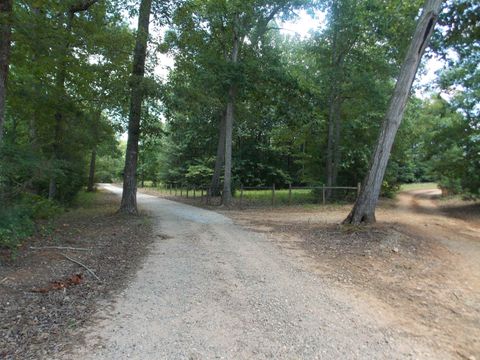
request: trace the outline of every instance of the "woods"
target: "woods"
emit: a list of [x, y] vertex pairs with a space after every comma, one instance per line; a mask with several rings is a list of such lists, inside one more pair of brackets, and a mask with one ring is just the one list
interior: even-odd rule
[[[479, 193], [480, 179], [478, 109], [478, 8], [473, 1], [385, 1], [229, 0], [137, 1], [129, 3], [114, 1], [1, 1], [0, 78], [0, 195], [5, 219], [11, 219], [2, 228], [5, 233], [30, 233], [32, 226], [18, 232], [26, 218], [34, 222], [37, 215], [30, 207], [32, 201], [47, 209], [66, 208], [83, 187], [94, 192], [95, 182], [123, 182], [122, 213], [137, 214], [136, 195], [138, 184], [182, 184], [192, 188], [208, 188], [211, 196], [220, 196], [222, 204], [228, 208], [240, 187], [273, 186], [280, 190], [295, 186], [317, 188], [326, 186], [326, 199], [331, 202], [346, 200], [330, 186], [356, 187], [360, 181], [364, 186], [346, 223], [373, 223], [376, 205], [379, 196], [394, 196], [401, 183], [436, 181], [446, 194], [461, 194], [475, 199]], [[314, 22], [300, 36], [288, 27], [308, 21]], [[435, 73], [428, 67], [439, 66]]]

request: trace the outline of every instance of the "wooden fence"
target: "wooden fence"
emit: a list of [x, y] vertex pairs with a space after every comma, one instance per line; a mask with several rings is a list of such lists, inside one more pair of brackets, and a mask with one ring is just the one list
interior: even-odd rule
[[[359, 182], [356, 187], [340, 186], [328, 186], [324, 185], [320, 186], [292, 186], [291, 184], [287, 187], [277, 189], [274, 183], [269, 187], [262, 186], [256, 187], [244, 187], [242, 184], [237, 191], [238, 197], [234, 197], [238, 200], [239, 205], [242, 206], [245, 204], [245, 194], [250, 191], [266, 191], [270, 192], [270, 197], [269, 201], [272, 206], [277, 205], [277, 197], [278, 191], [288, 191], [288, 197], [286, 203], [291, 206], [292, 202], [292, 197], [295, 190], [308, 190], [313, 191], [317, 190], [321, 195], [321, 202], [324, 206], [326, 204], [329, 190], [338, 190], [355, 191], [357, 197], [360, 191], [361, 185]], [[220, 196], [211, 196], [208, 186], [190, 186], [186, 184], [171, 183], [163, 186], [162, 190], [169, 196], [190, 198], [194, 200], [198, 199], [207, 204], [213, 205], [213, 199], [218, 199], [220, 205], [222, 201], [222, 194], [220, 191]]]

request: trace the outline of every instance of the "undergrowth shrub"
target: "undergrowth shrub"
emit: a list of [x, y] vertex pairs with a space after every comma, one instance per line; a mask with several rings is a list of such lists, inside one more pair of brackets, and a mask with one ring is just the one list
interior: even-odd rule
[[30, 236], [34, 235], [36, 231], [35, 221], [40, 220], [50, 220], [62, 212], [62, 208], [52, 201], [33, 194], [23, 194], [17, 201], [9, 206], [0, 209], [0, 248], [7, 249], [14, 255], [23, 240]]

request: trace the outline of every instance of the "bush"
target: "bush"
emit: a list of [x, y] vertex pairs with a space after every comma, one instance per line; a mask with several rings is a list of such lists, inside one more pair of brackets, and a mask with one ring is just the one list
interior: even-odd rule
[[0, 248], [6, 248], [15, 252], [18, 247], [24, 239], [34, 234], [36, 229], [35, 220], [46, 219], [50, 219], [61, 213], [62, 209], [52, 201], [43, 198], [37, 195], [29, 194], [24, 194], [18, 202], [6, 208], [0, 210]]
[[439, 179], [438, 184], [439, 187], [442, 191], [442, 195], [445, 196], [454, 195], [459, 194], [463, 192], [461, 183], [461, 179], [450, 177], [443, 176]]
[[390, 181], [390, 182], [385, 180], [382, 184], [381, 192], [381, 196], [389, 198], [394, 198], [396, 194], [400, 189], [400, 184], [395, 181]]
[[54, 202], [50, 200], [44, 198], [38, 195], [32, 194], [23, 194], [21, 201], [21, 206], [26, 209], [28, 209], [31, 218], [35, 220], [45, 219], [49, 219], [54, 217], [62, 212], [62, 208]]
[[19, 205], [17, 205], [9, 209], [3, 210], [0, 213], [0, 247], [9, 249], [15, 251], [23, 239], [34, 234], [35, 228], [34, 222], [30, 215], [31, 215], [26, 207]]

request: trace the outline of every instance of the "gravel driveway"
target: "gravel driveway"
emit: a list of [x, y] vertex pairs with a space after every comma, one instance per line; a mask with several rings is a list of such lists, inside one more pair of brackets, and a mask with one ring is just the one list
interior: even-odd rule
[[[230, 219], [217, 213], [139, 193], [138, 201], [141, 208], [152, 214], [158, 239], [131, 284], [121, 293], [113, 304], [105, 304], [103, 311], [86, 331], [87, 337], [86, 344], [61, 357], [65, 359], [270, 359], [369, 359], [440, 358], [435, 352], [415, 340], [394, 330], [387, 322], [380, 323], [345, 293], [335, 289], [301, 264], [290, 258], [261, 234], [250, 232], [232, 223]], [[106, 189], [120, 194], [121, 189], [105, 184]]]

